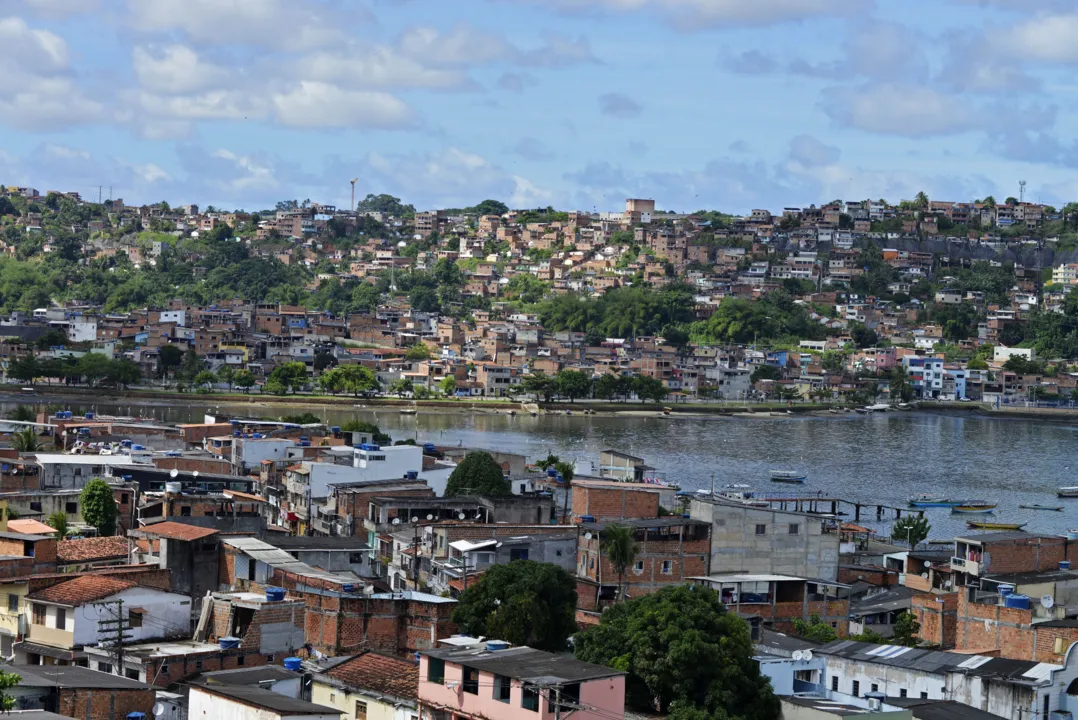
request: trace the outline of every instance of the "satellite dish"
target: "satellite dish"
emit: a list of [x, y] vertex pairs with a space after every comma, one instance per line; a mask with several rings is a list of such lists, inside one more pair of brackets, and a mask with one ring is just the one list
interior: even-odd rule
[[803, 652], [799, 650], [795, 650], [792, 655], [792, 659], [795, 661], [801, 661], [803, 658]]
[[460, 513], [458, 513], [458, 519], [462, 521], [466, 518], [466, 515], [462, 512]]
[[418, 523], [419, 520], [418, 517], [413, 516], [411, 519], [411, 522], [414, 523]]
[[433, 514], [429, 514], [425, 517], [428, 521], [432, 521], [434, 518]]
[[591, 540], [593, 536], [591, 532], [586, 532], [583, 537], [587, 540]]
[[811, 660], [813, 656], [812, 650], [805, 649], [802, 654], [802, 660], [807, 662]]
[[192, 474], [195, 479], [197, 479], [198, 478], [200, 474], [197, 470], [192, 473]]
[[156, 703], [153, 707], [153, 712], [155, 716], [160, 716], [164, 714], [165, 710], [165, 706], [161, 703]]
[[400, 522], [400, 518], [393, 518], [392, 523], [394, 525], [399, 525], [401, 521]]
[[178, 469], [173, 468], [170, 472], [170, 477], [174, 479], [178, 476]]
[[925, 563], [924, 561], [924, 566], [926, 569], [930, 569], [933, 567], [932, 566], [931, 562], [926, 561]]
[[1040, 604], [1046, 609], [1051, 609], [1054, 605], [1054, 597], [1049, 594], [1044, 594], [1040, 600]]

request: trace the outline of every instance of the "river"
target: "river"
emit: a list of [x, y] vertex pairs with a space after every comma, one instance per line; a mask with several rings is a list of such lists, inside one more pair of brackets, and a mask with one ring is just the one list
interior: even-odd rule
[[[166, 402], [113, 405], [95, 402], [93, 408], [102, 413], [152, 416], [167, 422], [201, 422], [204, 411], [218, 409], [250, 418], [251, 410], [264, 415], [310, 411], [337, 426], [351, 419], [371, 420], [396, 439], [411, 438], [423, 442], [518, 452], [534, 459], [553, 451], [564, 459], [597, 461], [600, 449], [612, 448], [637, 455], [687, 491], [710, 487], [714, 474], [716, 484], [746, 483], [759, 490], [774, 493], [803, 492], [858, 501], [905, 506], [909, 495], [927, 492], [1000, 503], [992, 520], [1029, 522], [1026, 531], [1059, 533], [1078, 525], [1078, 500], [1056, 499], [1057, 487], [1078, 484], [1071, 456], [1078, 442], [1078, 427], [1038, 421], [917, 412], [797, 418], [680, 418], [546, 415], [537, 417], [488, 413], [421, 413], [410, 417], [389, 409], [374, 411], [313, 404], [307, 407], [267, 408], [260, 404], [215, 405], [209, 399], [206, 406], [176, 406]], [[932, 525], [931, 539], [948, 538], [967, 530], [964, 517], [952, 516], [946, 508], [926, 511]], [[772, 484], [768, 479], [769, 469], [795, 469], [809, 475], [804, 488]], [[1064, 512], [1025, 510], [1019, 504], [1064, 505]], [[884, 532], [889, 528], [863, 519], [863, 523]], [[80, 413], [92, 407], [72, 405], [68, 408]], [[12, 404], [0, 404], [0, 412], [6, 413]]]

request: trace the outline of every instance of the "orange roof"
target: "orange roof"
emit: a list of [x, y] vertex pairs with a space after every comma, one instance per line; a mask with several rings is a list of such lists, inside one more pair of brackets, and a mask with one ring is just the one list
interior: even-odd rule
[[171, 521], [166, 521], [139, 528], [141, 532], [171, 539], [191, 541], [217, 534], [218, 530]]
[[57, 545], [57, 559], [62, 562], [73, 562], [123, 558], [128, 558], [129, 548], [128, 538], [121, 536], [108, 536], [62, 541]]
[[228, 497], [233, 497], [252, 502], [256, 502], [263, 503], [267, 502], [265, 499], [259, 496], [232, 490], [226, 490], [222, 493]]
[[100, 600], [135, 586], [135, 582], [119, 579], [104, 575], [95, 575], [84, 576], [52, 586], [28, 596], [29, 599], [64, 605], [73, 607]]
[[397, 698], [414, 700], [417, 696], [419, 668], [416, 662], [400, 659], [372, 651], [367, 651], [335, 666], [326, 672], [327, 675], [358, 689], [369, 690]]
[[35, 535], [51, 535], [55, 533], [55, 529], [48, 525], [39, 521], [28, 518], [21, 518], [8, 521], [8, 530], [11, 532]]

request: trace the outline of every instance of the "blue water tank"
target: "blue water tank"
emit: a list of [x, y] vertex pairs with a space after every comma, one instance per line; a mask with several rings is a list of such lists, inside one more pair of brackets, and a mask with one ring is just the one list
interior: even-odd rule
[[998, 591], [1001, 596], [1005, 597], [1014, 593], [1015, 587], [1009, 584], [999, 584], [998, 587]]
[[232, 437], [237, 438], [241, 437], [241, 431], [237, 429], [232, 431]]
[[95, 416], [96, 415], [92, 412], [88, 412], [84, 414], [84, 419], [89, 420], [93, 420]]
[[590, 515], [582, 515], [580, 517], [581, 523], [589, 524], [595, 522], [595, 517]]
[[1028, 610], [1031, 606], [1030, 598], [1028, 596], [1014, 593], [1013, 593], [1005, 597], [1005, 606], [1009, 608]]
[[292, 671], [300, 671], [302, 668], [302, 659], [297, 657], [287, 657], [283, 662], [285, 669]]
[[136, 712], [131, 712], [126, 715], [126, 720], [145, 720], [146, 716], [145, 713], [134, 711]]
[[261, 439], [264, 437], [263, 434], [259, 433], [254, 433], [252, 436], [253, 439]]
[[428, 443], [423, 444], [423, 449], [425, 453], [433, 453], [436, 449], [435, 443]]
[[330, 428], [330, 432], [335, 435], [339, 434], [341, 431], [341, 427], [339, 426], [333, 426]]
[[1071, 562], [1068, 560], [1063, 560], [1059, 562], [1059, 570], [1071, 570]]
[[266, 586], [265, 592], [267, 601], [275, 602], [284, 600], [286, 592], [284, 588], [270, 586]]
[[546, 473], [548, 477], [554, 477], [557, 475], [557, 471], [555, 467], [551, 466], [546, 469]]
[[507, 642], [498, 640], [486, 641], [486, 647], [487, 651], [493, 652], [508, 649], [511, 645]]
[[405, 472], [405, 478], [411, 480], [416, 480], [418, 477], [418, 471], [410, 470]]
[[219, 639], [219, 644], [222, 650], [235, 649], [239, 647], [240, 642], [240, 638], [227, 636]]

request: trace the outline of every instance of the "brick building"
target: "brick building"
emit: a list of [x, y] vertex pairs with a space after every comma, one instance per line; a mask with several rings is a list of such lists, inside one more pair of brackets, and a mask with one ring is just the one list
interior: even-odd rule
[[17, 671], [21, 678], [20, 684], [6, 692], [14, 697], [17, 709], [41, 709], [79, 720], [123, 720], [132, 712], [142, 713], [151, 718], [156, 693], [150, 686], [135, 680], [77, 666], [39, 668], [20, 666]]
[[640, 483], [621, 482], [602, 480], [577, 480], [571, 484], [572, 511], [576, 521], [600, 522], [636, 518], [654, 518], [659, 516], [660, 498], [660, 490], [657, 486]]
[[832, 627], [840, 638], [848, 635], [850, 610], [849, 587], [840, 583], [816, 579], [770, 574], [725, 573], [691, 579], [695, 583], [713, 588], [731, 611], [748, 618], [757, 618], [769, 629], [792, 634], [796, 618], [807, 622], [815, 616]]

